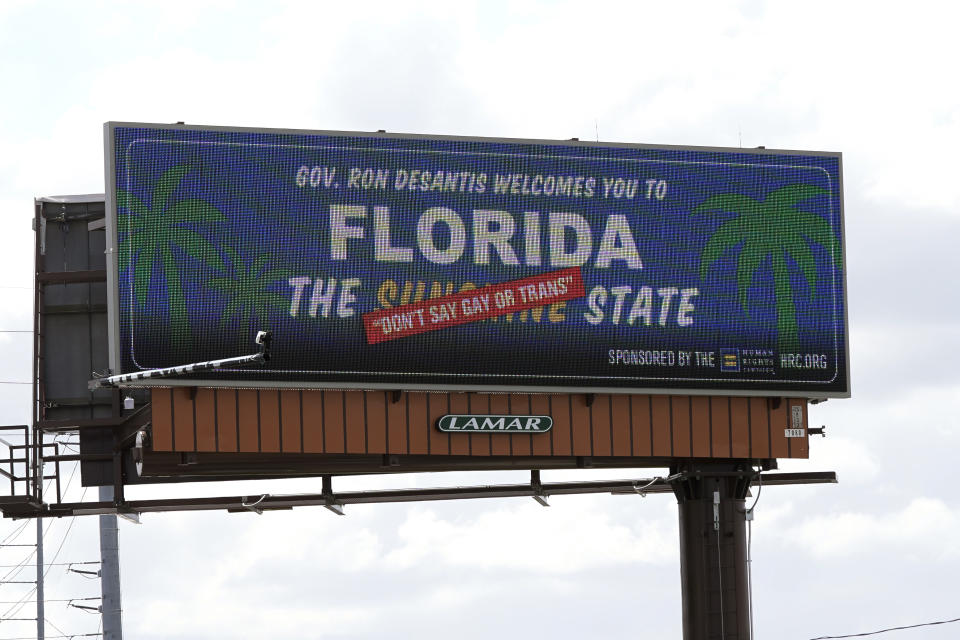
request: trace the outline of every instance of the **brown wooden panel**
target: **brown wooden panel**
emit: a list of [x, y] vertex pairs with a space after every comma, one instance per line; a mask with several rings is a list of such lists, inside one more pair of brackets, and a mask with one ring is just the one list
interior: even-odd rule
[[[492, 436], [488, 434], [469, 434], [470, 446], [472, 455], [481, 455], [486, 456], [491, 454], [492, 448]], [[475, 394], [471, 393], [468, 396], [468, 414], [491, 414], [490, 394]]]
[[551, 444], [554, 455], [563, 456], [573, 455], [571, 414], [570, 407], [572, 400], [570, 396], [561, 394], [554, 394], [549, 396], [549, 402], [551, 411], [550, 415], [554, 418], [554, 424], [551, 434]]
[[[449, 433], [450, 443], [450, 453], [454, 455], [470, 455], [470, 434], [460, 433]], [[451, 393], [449, 396], [449, 413], [454, 414], [470, 414], [468, 395], [464, 393]]]
[[785, 435], [785, 428], [787, 428], [788, 412], [788, 402], [785, 398], [780, 400], [779, 405], [775, 408], [771, 407], [769, 413], [771, 452], [771, 457], [778, 458], [788, 457], [790, 453], [789, 446], [789, 440]]
[[387, 439], [388, 453], [402, 455], [409, 453], [408, 443], [407, 400], [406, 393], [399, 394], [399, 398], [395, 401], [392, 393], [388, 392], [389, 397], [386, 408], [387, 412]]
[[370, 391], [365, 393], [367, 436], [367, 451], [372, 454], [387, 454], [386, 441], [387, 434], [386, 415], [387, 392], [381, 391]]
[[[532, 440], [533, 436], [529, 434], [511, 434], [512, 455], [529, 456], [532, 450]], [[530, 415], [530, 398], [529, 394], [510, 394], [509, 399], [510, 413], [516, 415]]]
[[692, 456], [704, 458], [711, 456], [711, 427], [710, 402], [707, 396], [692, 396], [691, 401], [691, 413], [690, 417], [692, 429]]
[[651, 456], [653, 444], [652, 435], [652, 413], [650, 397], [645, 395], [641, 396], [630, 396], [631, 428], [633, 447], [633, 454], [637, 456]]
[[[585, 394], [501, 394], [426, 392], [402, 393], [396, 403], [390, 391], [289, 390], [247, 390], [175, 388], [153, 390], [153, 446], [156, 451], [327, 453], [427, 455], [603, 456], [729, 458], [808, 457], [808, 439], [785, 439], [783, 431], [790, 426], [790, 406], [802, 407], [806, 427], [806, 399], [783, 400], [776, 410], [768, 398], [598, 394], [590, 407]], [[448, 434], [436, 429], [437, 418], [447, 414], [552, 415], [555, 427], [547, 434], [510, 433]]]
[[344, 391], [327, 390], [323, 391], [324, 441], [323, 449], [325, 453], [345, 453], [345, 415]]
[[427, 406], [426, 393], [418, 392], [408, 392], [407, 395], [409, 427], [409, 453], [413, 455], [427, 454], [429, 450], [429, 438], [427, 420]]
[[429, 437], [429, 450], [431, 454], [449, 455], [451, 448], [450, 435], [439, 430], [437, 423], [440, 417], [449, 413], [449, 394], [445, 393], [430, 393], [427, 398], [428, 404], [428, 409], [427, 426]]
[[279, 453], [281, 448], [279, 393], [277, 389], [261, 389], [259, 393], [260, 428], [260, 452]]
[[237, 399], [238, 413], [238, 447], [240, 452], [259, 452], [259, 425], [257, 392], [253, 390], [239, 390]]
[[216, 389], [214, 398], [217, 418], [216, 425], [217, 432], [218, 452], [236, 452], [238, 444], [237, 403], [237, 391], [230, 389]]
[[302, 405], [303, 453], [320, 453], [324, 451], [324, 392], [310, 390], [302, 392], [301, 399]]
[[199, 388], [196, 393], [195, 404], [197, 451], [204, 452], [217, 452], [216, 418], [216, 411], [214, 390], [209, 388]]
[[594, 401], [590, 408], [592, 449], [592, 455], [599, 456], [608, 456], [612, 455], [611, 399], [609, 394], [594, 395]]
[[671, 411], [673, 446], [673, 455], [677, 457], [692, 457], [692, 452], [691, 434], [692, 430], [690, 411], [690, 401], [689, 396], [671, 396]]
[[712, 447], [711, 456], [724, 458], [730, 456], [730, 413], [729, 398], [720, 396], [710, 397]]
[[364, 403], [363, 391], [344, 391], [346, 436], [346, 453], [367, 453], [366, 417]]
[[770, 457], [770, 444], [768, 402], [768, 398], [749, 398], [751, 434], [751, 457], [756, 458], [766, 458]]
[[194, 389], [184, 387], [173, 390], [173, 415], [174, 433], [173, 443], [175, 451], [196, 451], [195, 426], [195, 405], [191, 396]]
[[652, 448], [652, 455], [657, 457], [672, 456], [672, 445], [670, 407], [670, 397], [661, 395], [651, 396], [652, 428], [653, 437]]
[[280, 395], [280, 406], [282, 451], [286, 453], [302, 453], [302, 428], [301, 413], [302, 407], [301, 392], [296, 390], [281, 390]]
[[613, 394], [610, 401], [611, 409], [612, 447], [613, 456], [632, 456], [632, 439], [630, 413], [630, 397], [622, 394]]
[[[545, 455], [552, 455], [552, 442], [553, 429], [545, 434], [531, 434], [531, 454], [540, 456]], [[550, 402], [550, 397], [542, 394], [532, 394], [529, 399], [530, 415], [551, 415]]]
[[742, 397], [730, 397], [731, 456], [735, 458], [745, 458], [750, 457], [750, 428], [749, 399]]
[[[511, 434], [504, 434], [496, 433], [490, 435], [491, 443], [491, 451], [492, 455], [510, 455], [511, 451]], [[509, 397], [505, 394], [490, 394], [490, 414], [509, 414]]]
[[172, 451], [173, 445], [172, 390], [165, 388], [152, 389], [151, 395], [152, 427], [152, 450], [157, 451]]
[[572, 433], [572, 454], [578, 456], [593, 456], [592, 428], [592, 422], [589, 408], [586, 403], [586, 396], [582, 394], [570, 394], [570, 421]]

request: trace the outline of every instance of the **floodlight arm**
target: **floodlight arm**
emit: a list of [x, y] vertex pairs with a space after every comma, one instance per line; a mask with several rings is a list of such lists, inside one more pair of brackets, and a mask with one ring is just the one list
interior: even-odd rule
[[117, 387], [147, 379], [185, 375], [197, 372], [228, 367], [235, 367], [253, 364], [261, 364], [269, 361], [272, 341], [272, 331], [259, 331], [256, 336], [255, 341], [259, 346], [258, 353], [227, 358], [147, 370], [125, 374], [121, 374], [91, 379], [88, 383], [88, 388], [92, 390], [105, 387]]

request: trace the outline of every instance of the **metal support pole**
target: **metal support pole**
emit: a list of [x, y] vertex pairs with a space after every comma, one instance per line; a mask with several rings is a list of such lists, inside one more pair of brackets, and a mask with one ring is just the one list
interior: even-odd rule
[[750, 594], [747, 579], [747, 560], [745, 514], [745, 497], [755, 471], [747, 464], [736, 465], [708, 463], [692, 463], [676, 469], [681, 477], [672, 483], [678, 502], [680, 533], [683, 640], [751, 640], [750, 615]]
[[45, 636], [44, 587], [44, 567], [43, 544], [43, 518], [37, 518], [36, 529], [36, 580], [37, 588], [36, 593], [37, 601], [36, 605], [37, 625], [37, 636], [38, 640], [44, 640]]
[[[119, 568], [118, 537], [118, 526], [117, 515], [99, 515], [101, 562], [101, 590], [102, 594], [101, 609], [103, 624], [103, 640], [122, 640], [122, 615]], [[100, 501], [112, 502], [114, 498], [113, 486], [100, 486], [99, 491]]]

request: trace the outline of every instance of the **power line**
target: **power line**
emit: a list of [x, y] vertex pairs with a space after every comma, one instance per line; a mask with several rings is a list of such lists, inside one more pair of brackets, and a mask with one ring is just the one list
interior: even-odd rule
[[848, 638], [862, 637], [880, 634], [895, 631], [911, 629], [930, 626], [942, 625], [951, 623], [960, 622], [960, 618], [954, 618], [954, 619], [929, 622], [912, 625], [894, 627], [875, 631], [844, 635], [830, 636], [822, 636], [815, 638], [810, 640], [834, 640]]
[[[85, 562], [69, 562], [49, 563], [45, 563], [44, 566], [49, 567], [56, 566], [85, 565], [100, 564], [100, 561], [87, 561]], [[0, 569], [5, 568], [17, 568], [23, 565], [0, 565]]]
[[[65, 602], [82, 601], [99, 600], [102, 598], [99, 596], [92, 597], [55, 599], [45, 599], [45, 602]], [[20, 601], [0, 601], [0, 604], [20, 604]], [[25, 604], [35, 602], [35, 600], [28, 600], [23, 603]]]
[[[55, 639], [67, 639], [89, 637], [100, 637], [102, 634], [98, 632], [96, 633], [88, 633], [64, 635], [46, 635], [46, 638]], [[28, 636], [24, 637], [10, 637], [0, 638], [0, 640], [36, 640], [35, 636]]]
[[[20, 601], [9, 608], [2, 616], [15, 615], [25, 606], [27, 599], [37, 592], [37, 587], [35, 587], [22, 596]], [[70, 520], [69, 524], [62, 540], [52, 559], [55, 562], [65, 543], [76, 520], [76, 516], [72, 516]], [[64, 494], [68, 490], [75, 476], [76, 471], [80, 466], [78, 462], [74, 467], [64, 489]], [[46, 578], [52, 568], [48, 566], [43, 573], [43, 578]], [[88, 489], [86, 487], [81, 494], [80, 501], [82, 502]], [[43, 535], [43, 539], [45, 539], [50, 530], [49, 526]], [[50, 482], [44, 490], [44, 491], [50, 487]], [[34, 556], [33, 552], [28, 558]]]

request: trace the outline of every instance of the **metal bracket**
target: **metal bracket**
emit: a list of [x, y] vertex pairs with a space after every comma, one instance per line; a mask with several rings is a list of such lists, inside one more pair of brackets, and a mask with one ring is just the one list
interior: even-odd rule
[[259, 506], [269, 497], [269, 494], [263, 494], [254, 502], [248, 502], [246, 496], [241, 502], [241, 507], [262, 516], [263, 508]]
[[548, 496], [544, 491], [540, 476], [540, 470], [531, 470], [531, 488], [533, 492], [533, 499], [544, 507], [549, 507]]
[[324, 499], [324, 503], [322, 506], [337, 515], [341, 516], [345, 515], [343, 504], [337, 501], [334, 496], [332, 489], [332, 476], [328, 475], [324, 475], [322, 478], [322, 490], [321, 494]]

